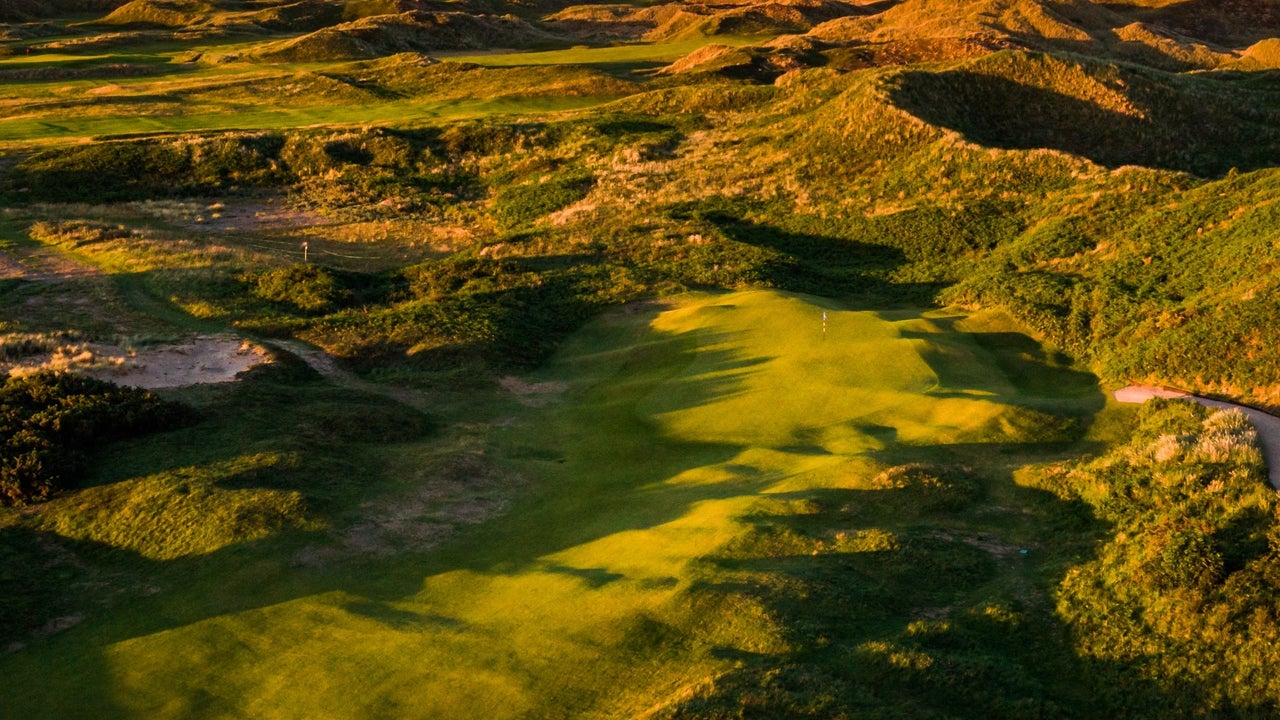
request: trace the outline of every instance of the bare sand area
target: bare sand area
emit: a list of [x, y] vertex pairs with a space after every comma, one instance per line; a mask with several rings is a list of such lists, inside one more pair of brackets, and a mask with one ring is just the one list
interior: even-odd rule
[[44, 369], [71, 370], [122, 385], [152, 389], [232, 381], [242, 372], [272, 360], [267, 350], [244, 339], [230, 335], [205, 335], [174, 343], [133, 348], [107, 344], [91, 343], [62, 345], [46, 353], [30, 355], [11, 362], [0, 363], [0, 370], [24, 374]]

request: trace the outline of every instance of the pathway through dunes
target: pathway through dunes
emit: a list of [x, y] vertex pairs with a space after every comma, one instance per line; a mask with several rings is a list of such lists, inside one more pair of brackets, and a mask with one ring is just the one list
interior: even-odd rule
[[1142, 403], [1154, 398], [1181, 399], [1188, 399], [1210, 408], [1238, 410], [1246, 415], [1257, 431], [1259, 443], [1266, 459], [1269, 481], [1274, 486], [1280, 489], [1280, 417], [1249, 406], [1197, 396], [1184, 391], [1137, 385], [1118, 389], [1113, 393], [1118, 401], [1130, 403]]
[[[319, 565], [258, 559], [253, 600], [233, 591], [194, 598], [174, 590], [105, 618], [91, 618], [47, 642], [0, 660], [0, 669], [30, 692], [5, 699], [16, 716], [65, 717], [94, 706], [102, 717], [596, 717], [679, 716], [691, 702], [715, 703], [724, 686], [752, 668], [817, 661], [863, 668], [844, 682], [872, 682], [871, 668], [894, 662], [893, 642], [932, 617], [945, 634], [1008, 604], [1019, 620], [992, 630], [1017, 638], [996, 652], [1039, 655], [1035, 679], [1000, 676], [995, 685], [1011, 696], [1077, 692], [1059, 671], [1071, 662], [1043, 603], [1039, 603], [1044, 523], [1061, 501], [1014, 483], [1014, 471], [1027, 463], [1064, 457], [1106, 401], [1091, 376], [1060, 365], [998, 318], [939, 313], [862, 311], [813, 297], [757, 291], [683, 297], [604, 316], [570, 339], [556, 360], [526, 382], [564, 391], [537, 404], [510, 401], [504, 428], [488, 451], [531, 480], [531, 490], [502, 517], [471, 525], [455, 542], [428, 553], [372, 553]], [[944, 691], [903, 700], [879, 679], [865, 693], [887, 693], [923, 713], [956, 701]], [[847, 584], [833, 597], [795, 592], [829, 576]]]

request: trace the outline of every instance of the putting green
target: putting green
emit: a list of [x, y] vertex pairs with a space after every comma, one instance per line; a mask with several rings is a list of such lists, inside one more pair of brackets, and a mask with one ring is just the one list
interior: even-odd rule
[[530, 492], [513, 509], [432, 553], [343, 562], [320, 573], [265, 563], [250, 596], [190, 597], [172, 588], [148, 608], [123, 608], [0, 661], [12, 685], [32, 691], [9, 699], [15, 717], [72, 717], [94, 708], [95, 717], [386, 717], [457, 718], [638, 716], [732, 669], [736, 657], [785, 652], [790, 640], [762, 605], [745, 595], [707, 589], [734, 581], [731, 573], [705, 558], [748, 532], [750, 513], [770, 498], [828, 488], [868, 488], [887, 451], [1023, 440], [1009, 434], [1018, 387], [955, 317], [856, 311], [825, 300], [774, 291], [690, 296], [601, 318], [570, 340], [555, 361], [530, 381], [568, 388], [545, 407], [515, 405], [490, 445], [532, 480]]

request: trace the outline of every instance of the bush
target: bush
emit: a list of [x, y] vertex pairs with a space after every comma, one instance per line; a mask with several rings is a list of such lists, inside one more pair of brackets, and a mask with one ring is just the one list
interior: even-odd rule
[[278, 160], [285, 140], [277, 134], [256, 134], [230, 134], [209, 138], [187, 138], [107, 142], [41, 151], [17, 164], [9, 173], [10, 184], [28, 197], [55, 202], [94, 202], [139, 200], [198, 194], [241, 187], [279, 184], [288, 180]]
[[[1078, 654], [1094, 661], [1098, 691], [1105, 695], [1121, 681], [1117, 674], [1140, 673], [1156, 682], [1161, 695], [1146, 711], [1150, 717], [1272, 717], [1270, 713], [1249, 714], [1248, 708], [1273, 707], [1280, 699], [1275, 685], [1255, 670], [1275, 663], [1277, 627], [1274, 603], [1280, 579], [1280, 545], [1276, 540], [1277, 493], [1267, 484], [1254, 433], [1237, 412], [1212, 412], [1187, 401], [1152, 401], [1140, 410], [1139, 426], [1128, 446], [1057, 472], [1067, 494], [1077, 494], [1113, 525], [1111, 536], [1097, 545], [1097, 558], [1068, 572], [1058, 589], [1058, 610], [1073, 635]], [[1229, 437], [1231, 451], [1217, 451]]]
[[45, 500], [57, 491], [71, 486], [85, 470], [88, 451], [109, 441], [180, 426], [191, 419], [192, 413], [186, 406], [166, 401], [147, 391], [119, 387], [109, 383], [66, 373], [43, 372], [21, 377], [8, 377], [0, 389], [0, 505], [18, 505]]
[[334, 273], [324, 268], [309, 264], [296, 264], [291, 266], [267, 271], [253, 278], [253, 292], [260, 298], [294, 307], [299, 310], [318, 313], [330, 311], [351, 298], [351, 292], [344, 287]]

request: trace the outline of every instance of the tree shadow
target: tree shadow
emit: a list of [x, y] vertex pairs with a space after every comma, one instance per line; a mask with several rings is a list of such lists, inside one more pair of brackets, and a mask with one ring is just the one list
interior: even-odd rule
[[[19, 527], [0, 534], [0, 554], [36, 560], [25, 565], [37, 571], [15, 578], [0, 574], [0, 597], [34, 598], [63, 597], [74, 587], [98, 587], [95, 597], [74, 599], [66, 609], [54, 604], [19, 607], [26, 634], [9, 627], [0, 639], [32, 645], [0, 661], [18, 677], [32, 678], [50, 657], [60, 657], [69, 673], [51, 678], [38, 696], [23, 696], [48, 707], [75, 708], [96, 707], [107, 717], [129, 715], [106, 699], [120, 696], [104, 654], [109, 645], [220, 617], [338, 590], [358, 598], [343, 605], [347, 611], [395, 627], [458, 627], [456, 619], [405, 611], [387, 604], [415, 596], [427, 577], [465, 569], [490, 578], [542, 571], [572, 578], [595, 590], [623, 580], [623, 575], [603, 568], [581, 568], [545, 560], [558, 552], [619, 533], [650, 528], [684, 517], [697, 503], [758, 492], [771, 480], [745, 467], [726, 471], [721, 481], [659, 488], [661, 482], [690, 469], [728, 462], [743, 449], [734, 444], [663, 441], [661, 453], [654, 454], [655, 427], [625, 399], [605, 395], [588, 400], [583, 422], [606, 422], [616, 429], [618, 441], [599, 444], [568, 460], [568, 470], [555, 477], [559, 463], [544, 463], [554, 489], [522, 498], [502, 522], [459, 531], [447, 545], [410, 557], [374, 554], [342, 557], [328, 566], [300, 567], [290, 560], [303, 548], [333, 546], [336, 538], [325, 530], [297, 530], [226, 546], [208, 553], [158, 561], [100, 542], [69, 538], [50, 531]], [[343, 498], [353, 506], [361, 499], [360, 477], [373, 474], [356, 457], [306, 464], [284, 479], [269, 470], [228, 477], [229, 488], [292, 488], [330, 504]], [[663, 363], [686, 364], [695, 355], [713, 374], [749, 372], [749, 364], [733, 354], [701, 351], [702, 344], [716, 344], [709, 335], [654, 338], [647, 350], [659, 352]], [[290, 449], [253, 443], [254, 426], [270, 420], [273, 388], [267, 379], [240, 391], [266, 400], [261, 412], [249, 412], [237, 433], [260, 451], [276, 452]], [[244, 450], [234, 438], [231, 446], [191, 446], [163, 457], [149, 456], [152, 470], [196, 457], [209, 463]], [[30, 631], [63, 611], [83, 615], [82, 623], [46, 638]], [[46, 574], [49, 552], [65, 559], [66, 573]], [[707, 385], [713, 394], [732, 392], [733, 380]], [[705, 391], [682, 393], [686, 403], [707, 401]], [[651, 587], [669, 587], [674, 578], [648, 578]], [[121, 466], [136, 467], [136, 455]], [[335, 483], [348, 488], [325, 489]]]
[[[1271, 702], [1222, 706], [1213, 687], [1184, 685], [1173, 694], [1144, 668], [1151, 658], [1139, 656], [1123, 663], [1081, 655], [1052, 604], [1056, 589], [1069, 569], [1094, 559], [1095, 545], [1112, 531], [1086, 503], [1017, 484], [1010, 468], [1041, 461], [1055, 450], [1040, 443], [981, 443], [966, 447], [938, 446], [917, 449], [945, 464], [981, 456], [1010, 458], [1008, 462], [984, 465], [983, 492], [970, 498], [948, 496], [948, 489], [928, 483], [875, 489], [819, 489], [770, 496], [771, 505], [750, 518], [752, 535], [709, 559], [724, 580], [704, 582], [689, 592], [714, 597], [752, 598], [785, 634], [784, 651], [748, 652], [728, 644], [715, 647], [714, 655], [736, 659], [736, 667], [724, 676], [683, 696], [666, 715], [673, 718], [716, 717], [749, 706], [751, 717], [875, 717], [1026, 718], [1201, 717], [1205, 707], [1217, 707], [1217, 717], [1267, 717]], [[804, 501], [804, 515], [771, 509]], [[920, 461], [915, 452], [885, 461]]]
[[[920, 354], [935, 373], [942, 388], [929, 393], [936, 397], [963, 397], [994, 400], [1006, 405], [1031, 409], [1045, 409], [1080, 421], [1073, 432], [1080, 435], [1067, 438], [1074, 442], [1088, 429], [1087, 423], [1105, 404], [1105, 395], [1096, 376], [1080, 368], [1072, 358], [1043, 346], [1027, 335], [1011, 331], [989, 331], [961, 330], [958, 326], [963, 317], [930, 316], [929, 323], [944, 330], [944, 333], [903, 331], [901, 336], [927, 341], [928, 345]], [[999, 373], [990, 373], [989, 368], [999, 369]]]

